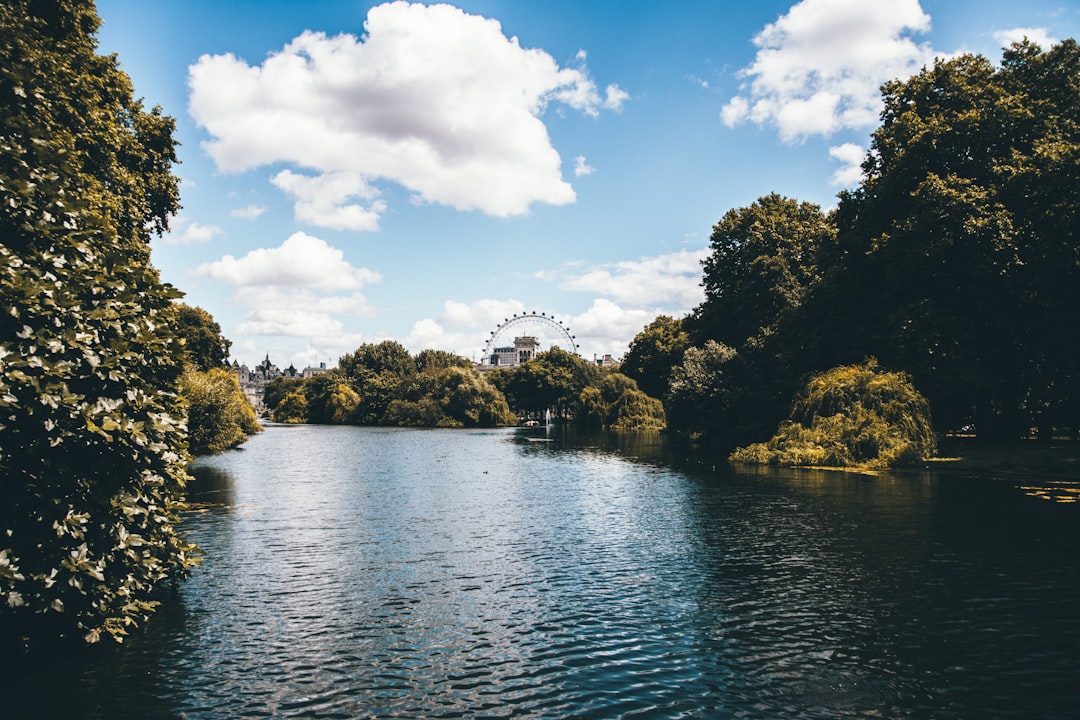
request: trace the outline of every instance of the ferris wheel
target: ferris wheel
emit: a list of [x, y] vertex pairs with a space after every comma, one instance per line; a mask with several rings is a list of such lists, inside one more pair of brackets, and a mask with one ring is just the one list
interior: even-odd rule
[[492, 331], [484, 349], [484, 362], [491, 358], [492, 352], [501, 345], [513, 343], [514, 338], [524, 336], [537, 337], [543, 346], [549, 349], [554, 345], [566, 345], [568, 350], [576, 354], [578, 350], [575, 336], [571, 333], [570, 328], [552, 315], [532, 311], [514, 315], [501, 323]]

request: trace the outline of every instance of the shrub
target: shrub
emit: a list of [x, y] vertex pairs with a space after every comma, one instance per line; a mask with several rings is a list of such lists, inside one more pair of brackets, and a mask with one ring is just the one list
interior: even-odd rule
[[224, 368], [214, 368], [205, 372], [189, 369], [181, 377], [180, 392], [188, 404], [188, 423], [189, 451], [196, 456], [215, 454], [244, 442], [249, 435], [261, 431], [253, 408], [240, 387], [235, 375]]
[[875, 360], [871, 359], [859, 365], [839, 367], [814, 376], [793, 403], [790, 419], [781, 425], [771, 441], [737, 449], [730, 457], [732, 462], [754, 464], [894, 467], [913, 464], [933, 456], [936, 451], [936, 440], [931, 423], [929, 405], [913, 386], [905, 373], [881, 371]]

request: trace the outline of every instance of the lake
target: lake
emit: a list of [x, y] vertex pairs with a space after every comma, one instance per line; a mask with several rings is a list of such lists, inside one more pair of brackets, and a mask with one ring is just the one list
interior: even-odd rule
[[272, 425], [241, 449], [197, 462], [186, 531], [206, 552], [204, 563], [169, 596], [159, 614], [127, 643], [49, 665], [5, 670], [4, 717], [157, 718], [682, 718], [1074, 718], [1080, 716], [1080, 504], [1049, 502], [1011, 480], [913, 473], [868, 475], [793, 470], [741, 473], [710, 461], [678, 456], [656, 435], [577, 436], [561, 429], [417, 430]]

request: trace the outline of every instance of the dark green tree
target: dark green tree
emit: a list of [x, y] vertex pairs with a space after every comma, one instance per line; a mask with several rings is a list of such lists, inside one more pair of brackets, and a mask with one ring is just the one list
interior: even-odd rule
[[684, 327], [684, 320], [660, 315], [635, 336], [623, 361], [620, 370], [625, 375], [634, 379], [641, 390], [653, 397], [662, 399], [666, 395], [672, 369], [681, 362], [685, 351], [690, 345], [690, 338]]
[[864, 168], [866, 178], [857, 190], [843, 194], [837, 211], [838, 239], [822, 256], [829, 273], [807, 304], [805, 322], [820, 318], [818, 343], [804, 343], [820, 367], [853, 362], [865, 355], [875, 355], [890, 366], [905, 368], [928, 396], [941, 425], [948, 428], [974, 421], [981, 438], [1015, 438], [1030, 426], [1078, 421], [1080, 357], [1061, 337], [1061, 318], [1070, 316], [1080, 299], [1080, 253], [1078, 211], [1080, 207], [1080, 50], [1070, 39], [1045, 52], [1027, 42], [1008, 49], [999, 68], [980, 56], [967, 55], [938, 63], [909, 79], [884, 86], [885, 109]]
[[816, 258], [819, 246], [831, 240], [835, 233], [833, 221], [817, 205], [798, 202], [774, 193], [756, 200], [751, 206], [729, 211], [714, 228], [710, 239], [712, 251], [703, 263], [703, 282], [706, 298], [687, 322], [693, 342], [698, 345], [714, 340], [740, 351], [750, 340], [774, 330], [781, 316], [800, 305], [817, 276]]
[[33, 645], [48, 638], [77, 637], [92, 643], [103, 636], [119, 640], [155, 608], [154, 590], [192, 565], [194, 548], [176, 530], [187, 476], [183, 411], [176, 393], [183, 350], [170, 325], [178, 292], [163, 283], [150, 263], [149, 234], [162, 232], [178, 206], [178, 184], [170, 169], [175, 160], [172, 119], [143, 109], [115, 58], [97, 55], [95, 35], [100, 21], [90, 0], [11, 0], [0, 5], [0, 193], [0, 385], [0, 640]]
[[210, 313], [199, 307], [194, 307], [181, 303], [177, 303], [174, 330], [184, 343], [186, 361], [197, 370], [203, 371], [226, 366], [231, 342], [221, 334], [221, 329]]

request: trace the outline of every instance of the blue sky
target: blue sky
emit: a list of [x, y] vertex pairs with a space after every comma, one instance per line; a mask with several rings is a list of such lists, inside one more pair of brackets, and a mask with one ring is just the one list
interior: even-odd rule
[[[268, 353], [279, 366], [329, 363], [363, 343], [394, 339], [412, 351], [441, 348], [478, 360], [492, 330], [516, 313], [547, 312], [571, 328], [583, 356], [624, 354], [632, 337], [659, 314], [682, 316], [701, 301], [700, 266], [712, 227], [726, 212], [772, 192], [831, 208], [839, 191], [858, 182], [858, 166], [877, 121], [880, 82], [909, 76], [936, 57], [976, 51], [998, 62], [1003, 46], [1025, 34], [1043, 44], [1079, 35], [1080, 2], [1054, 0], [827, 0], [731, 2], [531, 0], [471, 0], [448, 5], [346, 1], [98, 0], [100, 51], [116, 54], [147, 106], [159, 105], [177, 121], [183, 208], [168, 236], [154, 240], [153, 258], [163, 277], [216, 317], [240, 362], [254, 363]], [[518, 327], [548, 343], [561, 344], [543, 328]]]

